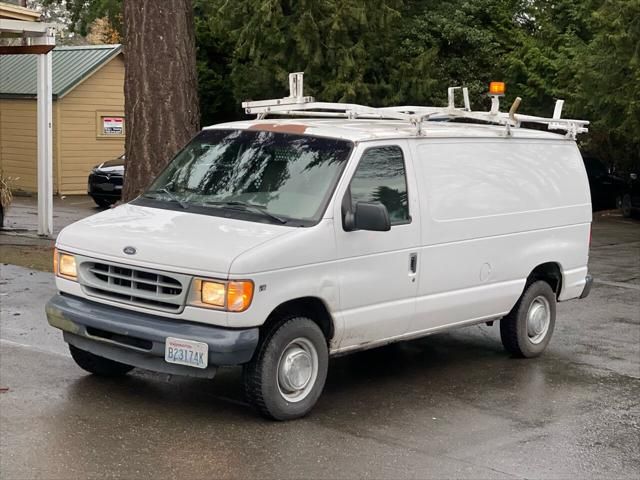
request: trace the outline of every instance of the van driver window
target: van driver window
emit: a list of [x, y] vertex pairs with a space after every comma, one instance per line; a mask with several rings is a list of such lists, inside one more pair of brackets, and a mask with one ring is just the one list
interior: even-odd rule
[[410, 221], [408, 206], [408, 201], [406, 175], [402, 150], [396, 146], [387, 146], [371, 148], [364, 152], [350, 185], [351, 198], [353, 211], [357, 202], [380, 202], [387, 208], [392, 226]]

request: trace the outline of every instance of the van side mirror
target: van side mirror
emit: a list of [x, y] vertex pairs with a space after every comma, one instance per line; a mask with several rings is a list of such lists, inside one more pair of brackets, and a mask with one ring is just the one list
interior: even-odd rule
[[361, 230], [372, 231], [389, 231], [391, 227], [389, 215], [386, 207], [381, 202], [357, 202], [355, 206], [355, 211], [346, 213], [344, 221], [344, 229], [347, 231]]

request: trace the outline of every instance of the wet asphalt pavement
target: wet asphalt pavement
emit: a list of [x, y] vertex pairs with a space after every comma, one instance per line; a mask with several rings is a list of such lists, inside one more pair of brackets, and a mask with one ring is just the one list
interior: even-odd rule
[[[101, 211], [101, 210], [88, 195], [74, 195], [72, 196], [55, 196], [53, 200], [53, 239], [57, 235], [64, 226]], [[22, 235], [20, 234], [36, 235], [38, 222], [37, 209], [37, 196], [14, 196], [11, 206], [6, 213], [3, 229], [3, 233]]]
[[43, 312], [44, 303], [54, 292], [51, 275], [4, 264], [0, 269], [0, 478], [197, 478], [640, 478], [640, 222], [612, 215], [599, 217], [594, 226], [590, 268], [597, 280], [588, 299], [559, 304], [555, 334], [545, 355], [533, 360], [511, 359], [501, 348], [498, 327], [478, 326], [332, 360], [326, 390], [310, 417], [285, 424], [262, 420], [243, 403], [239, 369], [223, 370], [215, 381], [180, 378], [138, 371], [119, 381], [89, 377], [71, 361], [59, 332], [48, 327]]

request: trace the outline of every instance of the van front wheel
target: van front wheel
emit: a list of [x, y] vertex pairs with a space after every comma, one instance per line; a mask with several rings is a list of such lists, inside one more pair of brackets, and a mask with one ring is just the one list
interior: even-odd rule
[[313, 408], [323, 390], [328, 368], [328, 347], [324, 334], [316, 323], [305, 317], [293, 317], [286, 320], [268, 333], [258, 348], [251, 362], [245, 365], [243, 375], [247, 400], [264, 416], [278, 420], [288, 420], [303, 417]]
[[544, 281], [536, 281], [528, 286], [509, 314], [501, 319], [500, 324], [501, 339], [504, 347], [507, 351], [515, 356], [529, 358], [539, 356], [546, 348], [551, 338], [555, 326], [556, 308], [556, 300], [555, 295], [549, 284]]

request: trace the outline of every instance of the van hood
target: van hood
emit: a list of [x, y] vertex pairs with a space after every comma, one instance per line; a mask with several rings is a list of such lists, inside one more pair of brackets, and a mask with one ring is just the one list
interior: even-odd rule
[[[63, 229], [56, 240], [57, 247], [74, 253], [122, 263], [183, 273], [227, 277], [232, 262], [237, 256], [257, 246], [297, 230], [297, 228], [246, 221], [206, 215], [125, 204], [79, 221]], [[128, 255], [123, 252], [126, 247], [133, 247], [136, 254]]]

